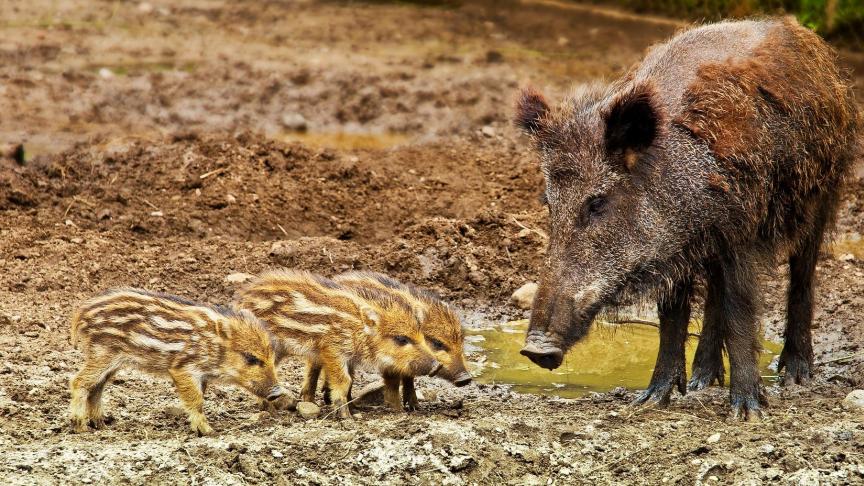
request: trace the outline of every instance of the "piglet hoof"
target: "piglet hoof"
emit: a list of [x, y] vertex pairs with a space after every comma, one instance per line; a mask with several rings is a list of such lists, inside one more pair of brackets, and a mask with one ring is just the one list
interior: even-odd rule
[[416, 396], [406, 399], [404, 402], [404, 409], [407, 411], [415, 411], [419, 409], [419, 402]]
[[99, 417], [90, 418], [89, 423], [90, 427], [97, 430], [105, 428], [107, 424], [111, 423], [112, 421], [110, 418], [103, 416]]
[[782, 381], [783, 386], [788, 386], [796, 384], [801, 385], [805, 385], [809, 383], [811, 379], [811, 366], [812, 360], [800, 353], [790, 352], [784, 347], [778, 362], [778, 372], [786, 369]]
[[200, 422], [191, 426], [192, 431], [198, 435], [198, 437], [210, 436], [214, 434], [214, 430], [210, 427], [208, 423], [204, 422]]
[[80, 418], [72, 418], [70, 421], [70, 432], [75, 433], [83, 433], [88, 431], [89, 429], [86, 419]]
[[704, 389], [710, 386], [715, 382], [722, 387], [725, 381], [725, 371], [722, 362], [717, 364], [705, 366], [694, 366], [691, 379], [688, 381], [687, 391], [696, 391]]

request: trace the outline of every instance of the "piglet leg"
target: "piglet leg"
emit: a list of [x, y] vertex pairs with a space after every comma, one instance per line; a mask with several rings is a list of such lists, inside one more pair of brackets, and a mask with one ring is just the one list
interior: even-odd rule
[[201, 380], [194, 377], [184, 370], [170, 370], [169, 372], [173, 380], [182, 404], [188, 415], [190, 424], [191, 430], [201, 436], [211, 435], [214, 431], [209, 425], [206, 418], [203, 414], [203, 393]]

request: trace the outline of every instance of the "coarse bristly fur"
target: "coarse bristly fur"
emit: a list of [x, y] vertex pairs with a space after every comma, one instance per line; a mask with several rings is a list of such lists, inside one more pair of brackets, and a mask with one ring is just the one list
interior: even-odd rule
[[684, 341], [695, 281], [704, 281], [706, 290], [704, 327], [688, 388], [695, 390], [723, 380], [722, 350], [728, 353], [731, 365], [730, 396], [735, 416], [758, 419], [764, 399], [756, 363], [759, 344], [757, 270], [773, 264], [778, 256], [789, 259], [790, 269], [786, 339], [780, 361], [785, 383], [806, 382], [812, 374], [811, 328], [815, 261], [824, 232], [832, 226], [841, 189], [858, 150], [858, 133], [862, 123], [848, 78], [839, 69], [834, 51], [813, 33], [788, 17], [711, 24], [687, 29], [652, 50], [622, 78], [608, 86], [585, 87], [557, 108], [549, 108], [539, 93], [528, 89], [520, 99], [516, 121], [534, 140], [541, 157], [550, 214], [550, 243], [523, 353], [542, 367], [559, 367], [565, 351], [584, 336], [597, 313], [625, 300], [652, 295], [657, 301], [661, 324], [661, 348], [650, 386], [637, 401], [667, 404], [674, 387], [685, 393]]
[[212, 430], [203, 414], [203, 394], [209, 382], [224, 382], [241, 386], [262, 399], [274, 400], [285, 392], [276, 384], [275, 357], [271, 336], [256, 317], [248, 312], [195, 303], [176, 296], [129, 288], [108, 291], [85, 302], [73, 315], [71, 327], [71, 342], [82, 350], [86, 361], [81, 370], [71, 381], [72, 400], [70, 408], [73, 431], [85, 431], [89, 424], [97, 428], [104, 427], [105, 421], [102, 406], [102, 392], [107, 382], [121, 368], [135, 368], [152, 374], [169, 376], [173, 381], [189, 417], [192, 430], [201, 435], [211, 434]]
[[[248, 283], [235, 295], [238, 306], [250, 310], [266, 323], [278, 342], [277, 361], [290, 354], [304, 357], [307, 362], [306, 378], [301, 391], [302, 401], [313, 401], [319, 372], [323, 369], [330, 387], [333, 404], [343, 418], [351, 418], [347, 405], [354, 367], [366, 365], [375, 368], [384, 376], [403, 377], [437, 373], [442, 367], [426, 343], [414, 310], [402, 299], [376, 288], [349, 289], [334, 281], [308, 272], [288, 270], [277, 270], [266, 273]], [[395, 395], [389, 397], [394, 407], [398, 402], [398, 386]]]

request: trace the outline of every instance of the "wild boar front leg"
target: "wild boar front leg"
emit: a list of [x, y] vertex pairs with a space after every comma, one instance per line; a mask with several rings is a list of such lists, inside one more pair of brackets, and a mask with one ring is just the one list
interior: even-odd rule
[[761, 343], [759, 338], [758, 307], [758, 289], [755, 264], [745, 255], [742, 257], [732, 256], [723, 261], [723, 269], [725, 285], [723, 306], [728, 316], [729, 327], [725, 337], [725, 342], [730, 362], [730, 400], [734, 419], [757, 420], [762, 416], [760, 406], [767, 404], [757, 366]]
[[637, 404], [653, 404], [663, 407], [668, 405], [672, 391], [677, 388], [682, 395], [686, 393], [685, 346], [688, 325], [691, 311], [690, 303], [693, 287], [690, 278], [678, 283], [669, 295], [658, 303], [658, 312], [660, 323], [660, 346], [655, 367], [649, 387], [635, 400]]
[[414, 378], [412, 377], [402, 377], [402, 398], [404, 406], [408, 410], [417, 410], [419, 407], [419, 401], [416, 392]]
[[81, 370], [72, 380], [70, 384], [71, 392], [70, 415], [72, 431], [77, 432], [83, 432], [87, 430], [89, 424], [98, 429], [104, 427], [105, 422], [101, 399], [105, 384], [116, 371], [118, 366], [112, 359], [106, 356], [96, 356], [87, 356], [85, 364]]
[[170, 374], [173, 380], [183, 407], [187, 412], [190, 424], [191, 430], [201, 436], [211, 435], [214, 431], [209, 425], [206, 418], [203, 414], [203, 396], [201, 380], [196, 378], [184, 370], [170, 370]]

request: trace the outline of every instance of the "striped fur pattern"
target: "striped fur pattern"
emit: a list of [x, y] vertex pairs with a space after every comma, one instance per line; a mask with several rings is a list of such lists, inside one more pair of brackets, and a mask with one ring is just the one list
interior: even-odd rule
[[[307, 362], [307, 378], [301, 391], [301, 400], [313, 401], [317, 375], [313, 370], [324, 370], [331, 386], [333, 403], [342, 418], [351, 418], [347, 405], [353, 369], [359, 366], [370, 366], [385, 376], [412, 376], [435, 373], [442, 367], [426, 344], [413, 309], [403, 301], [384, 291], [373, 288], [351, 291], [331, 280], [308, 272], [288, 270], [276, 270], [264, 274], [249, 283], [238, 292], [236, 299], [239, 307], [249, 310], [265, 322], [277, 341], [277, 362], [290, 354], [304, 357]], [[310, 378], [314, 373], [314, 383]]]
[[121, 367], [134, 368], [156, 375], [166, 375], [172, 378], [189, 418], [193, 431], [203, 435], [213, 433], [203, 414], [203, 392], [209, 382], [224, 382], [240, 386], [259, 397], [274, 399], [283, 393], [276, 383], [275, 355], [271, 336], [252, 313], [194, 303], [179, 297], [130, 288], [109, 290], [85, 302], [74, 314], [71, 327], [72, 342], [82, 350], [85, 360], [82, 370], [71, 380], [72, 401], [70, 408], [73, 431], [81, 432], [88, 428], [88, 423], [96, 428], [105, 426], [100, 397], [106, 383]]
[[[401, 282], [381, 273], [365, 271], [352, 271], [334, 277], [334, 281], [352, 290], [375, 289], [386, 292], [395, 298], [405, 302], [405, 305], [412, 307], [419, 320], [426, 343], [434, 353], [435, 358], [442, 363], [442, 370], [436, 375], [462, 386], [470, 382], [471, 377], [466, 368], [463, 351], [464, 333], [459, 319], [449, 306], [431, 291]], [[403, 385], [402, 398], [404, 405], [411, 409], [417, 409], [417, 399], [413, 377], [400, 377]], [[384, 383], [389, 386], [387, 376]]]

